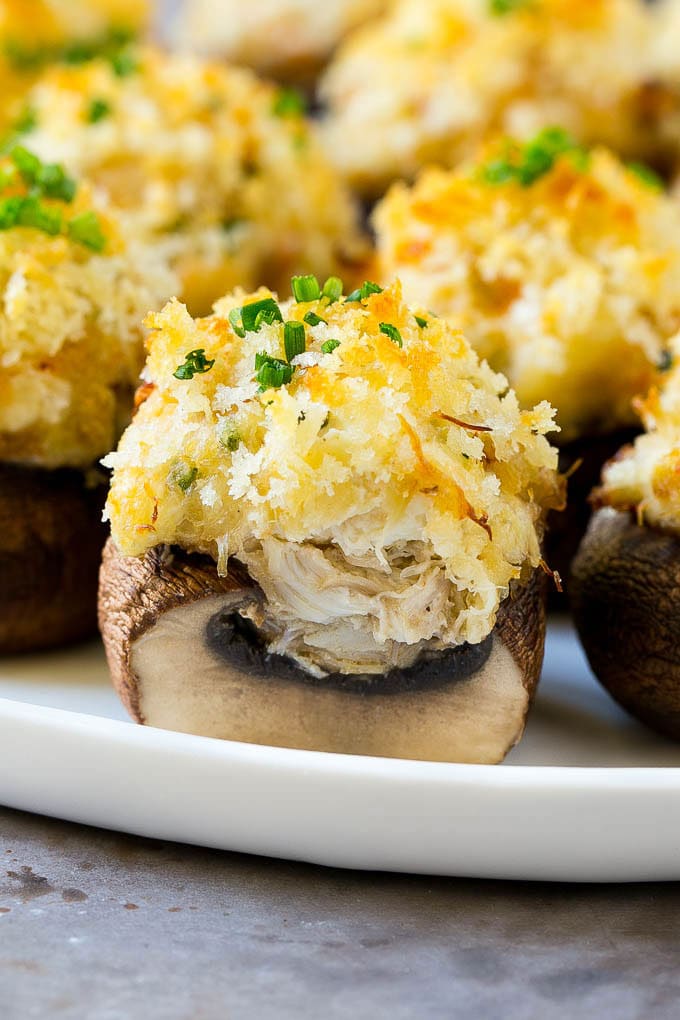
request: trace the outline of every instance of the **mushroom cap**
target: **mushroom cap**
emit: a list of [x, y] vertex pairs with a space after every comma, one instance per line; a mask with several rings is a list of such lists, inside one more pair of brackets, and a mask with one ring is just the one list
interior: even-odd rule
[[[573, 562], [590, 521], [592, 510], [588, 497], [595, 486], [599, 483], [603, 466], [614, 456], [621, 447], [633, 440], [636, 430], [617, 430], [609, 435], [595, 436], [574, 440], [560, 448], [559, 471], [568, 478], [568, 494], [565, 509], [550, 512], [545, 540], [545, 559], [551, 569], [558, 572], [562, 580], [565, 595], [569, 596], [569, 579]], [[550, 608], [557, 611], [567, 609], [567, 604], [560, 594], [549, 592], [548, 600]]]
[[101, 517], [106, 491], [104, 486], [87, 487], [82, 473], [68, 470], [52, 471], [0, 463], [0, 649], [0, 655], [36, 651], [85, 639], [96, 632], [96, 592], [98, 565], [106, 533]]
[[535, 572], [527, 585], [515, 589], [502, 605], [493, 634], [478, 646], [468, 645], [442, 654], [439, 671], [432, 655], [408, 670], [394, 670], [380, 677], [349, 674], [315, 678], [284, 657], [270, 655], [258, 642], [256, 627], [239, 613], [239, 607], [255, 619], [264, 596], [239, 564], [231, 560], [229, 574], [220, 578], [211, 559], [167, 547], [156, 547], [139, 558], [122, 556], [110, 539], [105, 549], [100, 577], [99, 619], [114, 685], [134, 720], [148, 725], [225, 739], [336, 752], [448, 761], [496, 763], [521, 737], [540, 673], [545, 632], [543, 576]]
[[680, 576], [680, 538], [673, 533], [638, 524], [630, 511], [602, 508], [594, 514], [574, 563], [570, 586], [570, 597], [577, 629], [591, 667], [597, 678], [620, 705], [651, 728], [674, 739], [680, 739]]

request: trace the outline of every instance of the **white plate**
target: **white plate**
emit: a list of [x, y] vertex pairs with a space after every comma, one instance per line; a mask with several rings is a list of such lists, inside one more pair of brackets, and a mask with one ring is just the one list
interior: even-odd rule
[[99, 646], [37, 657], [0, 661], [0, 801], [5, 805], [153, 837], [346, 867], [480, 877], [590, 881], [680, 879], [680, 748], [651, 734], [626, 717], [594, 683], [567, 623], [552, 624], [541, 690], [524, 739], [503, 766], [469, 766], [335, 755], [224, 742], [135, 726], [127, 721], [109, 685]]

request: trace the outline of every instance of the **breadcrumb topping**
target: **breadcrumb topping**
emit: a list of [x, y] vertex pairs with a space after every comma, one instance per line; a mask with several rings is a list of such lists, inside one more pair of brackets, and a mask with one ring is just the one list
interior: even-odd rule
[[651, 77], [652, 17], [640, 0], [532, 0], [524, 3], [500, 0], [397, 0], [385, 16], [352, 34], [338, 52], [323, 81], [322, 92], [329, 107], [327, 143], [335, 161], [356, 187], [377, 194], [391, 180], [412, 176], [423, 166], [433, 162], [451, 166], [469, 157], [489, 134], [505, 133], [526, 139], [547, 124], [559, 123], [585, 143], [601, 142], [642, 157], [646, 145], [645, 110], [639, 94]]
[[601, 487], [595, 493], [595, 503], [634, 511], [641, 522], [680, 532], [680, 335], [671, 342], [666, 371], [658, 384], [651, 389], [645, 398], [635, 402], [646, 431], [605, 466]]
[[327, 640], [333, 626], [353, 628], [358, 644], [363, 633], [380, 645], [414, 646], [433, 639], [444, 644], [481, 641], [493, 628], [497, 611], [513, 580], [523, 580], [540, 562], [545, 511], [562, 503], [562, 484], [556, 472], [557, 455], [544, 436], [554, 429], [552, 408], [545, 402], [522, 411], [506, 380], [480, 361], [464, 337], [448, 322], [404, 303], [398, 282], [384, 290], [369, 282], [346, 298], [336, 300], [337, 281], [328, 281], [322, 292], [314, 278], [293, 282], [297, 300], [278, 303], [270, 291], [238, 292], [218, 302], [213, 316], [195, 321], [178, 301], [146, 320], [151, 329], [143, 402], [115, 453], [104, 462], [114, 470], [107, 510], [114, 539], [124, 555], [138, 555], [163, 542], [211, 555], [223, 573], [232, 554], [245, 564], [288, 629], [303, 629], [307, 648]]
[[177, 290], [177, 277], [139, 241], [129, 241], [123, 236], [116, 216], [86, 184], [71, 180], [59, 166], [42, 164], [25, 150], [21, 149], [0, 160], [0, 428], [0, 460], [35, 464], [44, 467], [88, 467], [115, 444], [131, 405], [131, 397], [143, 359], [142, 319], [150, 307], [158, 307]]
[[298, 94], [261, 82], [250, 72], [145, 48], [132, 48], [124, 75], [110, 59], [97, 59], [78, 66], [49, 67], [14, 111], [15, 120], [28, 107], [34, 122], [24, 136], [26, 144], [44, 158], [64, 163], [71, 171], [91, 179], [123, 213], [129, 233], [151, 240], [171, 259], [182, 280], [182, 297], [196, 315], [210, 312], [214, 299], [236, 286], [286, 287], [292, 274], [311, 270], [330, 275], [364, 256], [364, 240], [359, 230], [355, 203], [322, 152]]
[[652, 385], [667, 342], [680, 329], [680, 206], [661, 191], [657, 178], [643, 166], [628, 167], [603, 148], [588, 153], [574, 145], [562, 131], [549, 130], [524, 145], [507, 141], [488, 147], [479, 160], [453, 172], [426, 170], [412, 188], [396, 184], [374, 213], [381, 275], [385, 280], [400, 275], [408, 298], [453, 319], [494, 368], [505, 373], [524, 406], [546, 398], [557, 408], [562, 440], [609, 431], [635, 422], [631, 399]]

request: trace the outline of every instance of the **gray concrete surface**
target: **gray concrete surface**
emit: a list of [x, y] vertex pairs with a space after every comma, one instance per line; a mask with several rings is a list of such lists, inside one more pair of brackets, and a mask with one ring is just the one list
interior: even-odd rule
[[0, 1020], [315, 1020], [561, 1020], [610, 1017], [619, 1020], [663, 1020], [680, 1017], [680, 886], [561, 886], [462, 881], [331, 870], [144, 840], [0, 809]]

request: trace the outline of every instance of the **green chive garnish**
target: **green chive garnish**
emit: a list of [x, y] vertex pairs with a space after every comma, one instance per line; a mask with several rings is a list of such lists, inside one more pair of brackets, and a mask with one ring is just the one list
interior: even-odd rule
[[380, 293], [382, 292], [383, 288], [371, 281], [367, 280], [362, 283], [361, 287], [351, 292], [346, 299], [347, 302], [353, 302], [366, 300], [370, 295]]
[[306, 102], [302, 93], [298, 90], [294, 88], [281, 88], [275, 97], [272, 104], [272, 113], [278, 117], [299, 117], [305, 114], [306, 110]]
[[241, 309], [241, 317], [243, 329], [247, 332], [257, 332], [263, 323], [271, 324], [276, 321], [282, 322], [283, 318], [279, 306], [273, 298], [267, 298], [245, 305]]
[[663, 181], [653, 169], [645, 164], [638, 162], [632, 162], [627, 164], [627, 169], [632, 173], [644, 184], [652, 190], [663, 190]]
[[380, 332], [387, 336], [393, 342], [399, 347], [403, 348], [403, 341], [399, 329], [392, 324], [381, 322], [379, 325]]
[[304, 322], [313, 327], [322, 324], [327, 324], [327, 320], [326, 320], [319, 316], [315, 313], [310, 311], [304, 317]]
[[261, 392], [271, 388], [277, 388], [291, 381], [294, 369], [291, 365], [264, 352], [259, 352], [255, 358], [255, 373]]
[[340, 346], [340, 341], [336, 339], [328, 339], [322, 343], [321, 347], [321, 351], [325, 354], [329, 354], [333, 352], [336, 348]]
[[322, 290], [322, 295], [328, 299], [329, 303], [334, 303], [341, 297], [343, 290], [343, 282], [338, 276], [332, 276], [327, 279], [324, 284]]
[[186, 354], [184, 363], [177, 367], [172, 376], [180, 380], [190, 380], [197, 374], [203, 374], [209, 372], [215, 363], [215, 359], [206, 359], [204, 349], [198, 349], [190, 351]]
[[291, 281], [292, 292], [297, 302], [308, 302], [318, 300], [321, 296], [321, 290], [316, 276], [312, 275], [294, 276]]
[[296, 321], [289, 321], [284, 324], [284, 345], [287, 361], [291, 362], [294, 357], [305, 352], [306, 348], [305, 329], [303, 323]]
[[229, 313], [228, 318], [233, 330], [239, 338], [244, 338], [246, 334], [242, 321], [242, 308], [234, 308]]
[[417, 324], [420, 328], [427, 328], [429, 322], [424, 318], [416, 315], [415, 320]]
[[69, 221], [67, 229], [70, 239], [96, 252], [101, 252], [106, 244], [106, 238], [97, 215], [91, 211], [86, 211], [76, 216]]
[[90, 123], [97, 123], [111, 114], [112, 110], [111, 104], [107, 100], [100, 98], [94, 98], [89, 105], [86, 114], [86, 120]]

